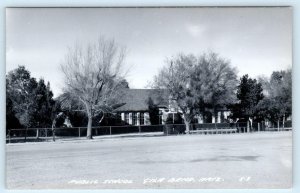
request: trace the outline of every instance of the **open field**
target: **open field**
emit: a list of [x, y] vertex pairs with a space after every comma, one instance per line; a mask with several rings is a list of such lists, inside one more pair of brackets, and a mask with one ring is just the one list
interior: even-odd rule
[[182, 188], [290, 188], [292, 184], [292, 132], [265, 132], [263, 133], [253, 133], [222, 135], [194, 135], [143, 137], [99, 139], [88, 141], [31, 143], [23, 144], [6, 144], [6, 168], [7, 188], [12, 189], [75, 188]]

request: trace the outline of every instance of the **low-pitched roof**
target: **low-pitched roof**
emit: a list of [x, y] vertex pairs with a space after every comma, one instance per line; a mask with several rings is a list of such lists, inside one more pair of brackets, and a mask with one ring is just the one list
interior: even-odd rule
[[168, 98], [167, 94], [165, 90], [155, 89], [129, 89], [124, 92], [123, 98], [122, 96], [121, 100], [123, 105], [116, 109], [115, 111], [121, 112], [124, 111], [148, 111], [149, 109], [149, 98], [151, 98], [154, 104], [160, 107], [167, 107], [168, 105]]

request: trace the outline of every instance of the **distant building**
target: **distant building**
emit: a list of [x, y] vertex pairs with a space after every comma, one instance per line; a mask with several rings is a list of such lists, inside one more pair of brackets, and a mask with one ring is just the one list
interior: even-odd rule
[[121, 101], [121, 106], [115, 110], [121, 116], [121, 120], [124, 121], [128, 124], [133, 125], [149, 125], [151, 124], [150, 120], [149, 109], [149, 101], [151, 100], [153, 104], [157, 106], [159, 111], [157, 115], [159, 120], [159, 124], [163, 124], [162, 112], [166, 109], [168, 109], [168, 97], [165, 95], [163, 90], [153, 89], [129, 89], [124, 92], [123, 98], [122, 96]]
[[[179, 116], [175, 114], [180, 114], [180, 110], [177, 106], [175, 101], [171, 99], [166, 90], [160, 89], [126, 89], [120, 99], [119, 103], [119, 107], [115, 109], [113, 114], [117, 113], [117, 117], [119, 118], [111, 120], [118, 124], [125, 125], [123, 124], [134, 125], [146, 125], [161, 124], [165, 124], [167, 119], [172, 119], [174, 122], [174, 117]], [[203, 115], [198, 115], [194, 117], [193, 123], [218, 123], [229, 122], [230, 111], [225, 108], [219, 108], [214, 116], [209, 111]], [[58, 102], [59, 100], [62, 107], [66, 111], [76, 107], [76, 102], [67, 94], [63, 94], [56, 99]], [[150, 101], [157, 108], [156, 113], [150, 113]], [[71, 121], [67, 118], [64, 123], [67, 127], [72, 127]], [[149, 120], [153, 121], [153, 117], [156, 118], [154, 123]], [[112, 124], [112, 122], [107, 124]]]
[[[170, 99], [165, 90], [153, 89], [129, 89], [125, 91], [123, 96], [121, 100], [122, 105], [118, 108], [115, 111], [121, 116], [121, 120], [125, 122], [130, 125], [151, 125], [149, 111], [149, 100], [152, 100], [153, 104], [157, 106], [159, 111], [157, 115], [159, 120], [158, 124], [163, 124], [169, 114], [180, 112], [180, 110], [176, 107], [176, 103]], [[223, 109], [219, 109], [215, 116], [210, 115], [209, 117], [201, 115], [195, 117], [196, 122], [201, 123], [219, 123], [224, 122], [227, 120], [230, 113], [226, 108], [221, 108]]]

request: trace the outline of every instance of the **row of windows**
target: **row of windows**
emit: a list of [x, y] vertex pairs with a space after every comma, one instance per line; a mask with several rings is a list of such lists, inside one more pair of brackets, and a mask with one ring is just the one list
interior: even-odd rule
[[[138, 121], [137, 113], [133, 112], [132, 115], [132, 125], [137, 125]], [[140, 113], [139, 119], [140, 125], [144, 125], [145, 124], [144, 117], [144, 113]], [[129, 123], [129, 118], [130, 120], [129, 114], [130, 113], [124, 113], [125, 122]]]

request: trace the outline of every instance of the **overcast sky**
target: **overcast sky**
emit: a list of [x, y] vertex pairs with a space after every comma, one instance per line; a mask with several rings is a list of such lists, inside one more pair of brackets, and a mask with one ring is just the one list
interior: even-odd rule
[[7, 8], [6, 13], [6, 72], [15, 69], [19, 65], [25, 65], [30, 71], [33, 77], [39, 78], [43, 77], [47, 81], [49, 81], [56, 97], [60, 93], [63, 86], [63, 76], [59, 69], [59, 65], [63, 59], [68, 47], [73, 45], [76, 41], [87, 42], [95, 40], [101, 35], [110, 38], [114, 38], [117, 43], [127, 47], [128, 51], [126, 65], [130, 69], [127, 79], [131, 88], [144, 88], [147, 84], [164, 64], [165, 59], [179, 53], [189, 53], [198, 54], [209, 51], [213, 51], [230, 60], [232, 65], [238, 69], [239, 76], [247, 73], [252, 77], [263, 75], [268, 76], [275, 70], [283, 70], [292, 66], [292, 8], [287, 8]]

